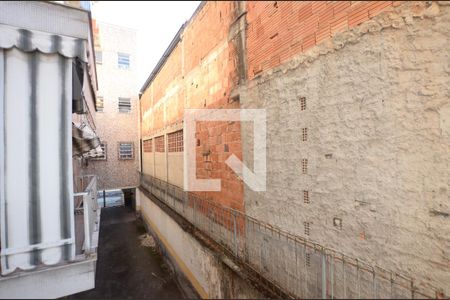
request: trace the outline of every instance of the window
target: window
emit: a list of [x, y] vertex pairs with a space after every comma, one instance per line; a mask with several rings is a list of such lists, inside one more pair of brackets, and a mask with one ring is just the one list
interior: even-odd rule
[[95, 51], [95, 59], [97, 64], [102, 64], [102, 51]]
[[144, 152], [152, 152], [152, 139], [148, 139], [148, 140], [143, 141], [143, 146]]
[[107, 160], [107, 147], [105, 143], [101, 143], [103, 144], [100, 144], [100, 146], [103, 152], [103, 154], [92, 159], [97, 160]]
[[119, 112], [130, 112], [131, 110], [131, 99], [129, 98], [119, 98], [118, 104]]
[[129, 54], [119, 53], [118, 54], [118, 67], [121, 69], [129, 69], [130, 65], [130, 58]]
[[179, 131], [168, 134], [168, 152], [183, 152], [183, 131], [181, 130]]
[[103, 112], [104, 108], [104, 101], [102, 96], [98, 96], [97, 99], [96, 105], [97, 109], [97, 112]]
[[134, 159], [133, 143], [131, 142], [122, 142], [120, 143], [119, 144], [119, 159], [124, 160]]
[[165, 136], [160, 136], [155, 138], [155, 151], [158, 152], [165, 152], [164, 137]]

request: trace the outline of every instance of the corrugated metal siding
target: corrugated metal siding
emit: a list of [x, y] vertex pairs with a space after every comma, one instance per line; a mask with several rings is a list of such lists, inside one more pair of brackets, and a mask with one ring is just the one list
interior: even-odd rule
[[[43, 264], [48, 265], [55, 264], [61, 261], [74, 259], [74, 235], [72, 155], [71, 134], [72, 59], [66, 52], [64, 56], [55, 51], [44, 54], [39, 51], [27, 52], [18, 49], [20, 44], [10, 49], [0, 49], [0, 111], [1, 115], [0, 154], [1, 252], [2, 275], [7, 274], [17, 269], [30, 269]], [[50, 49], [57, 49], [56, 45], [51, 45]], [[80, 52], [73, 50], [73, 56]], [[60, 37], [60, 41], [64, 43], [64, 38]]]

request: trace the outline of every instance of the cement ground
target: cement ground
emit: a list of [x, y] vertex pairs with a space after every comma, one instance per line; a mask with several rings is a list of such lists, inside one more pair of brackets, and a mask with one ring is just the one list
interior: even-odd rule
[[146, 232], [141, 220], [135, 217], [135, 213], [129, 208], [124, 206], [102, 209], [100, 235], [96, 280], [96, 285], [95, 289], [70, 296], [71, 299], [99, 299], [106, 298], [135, 299], [176, 299], [185, 298], [177, 285], [173, 275], [163, 260], [161, 255], [152, 248], [143, 246], [139, 237]]

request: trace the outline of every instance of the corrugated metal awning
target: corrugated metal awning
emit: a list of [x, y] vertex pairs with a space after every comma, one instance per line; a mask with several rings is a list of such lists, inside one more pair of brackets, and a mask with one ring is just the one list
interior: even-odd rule
[[27, 52], [38, 51], [47, 54], [59, 54], [68, 58], [77, 58], [86, 63], [88, 62], [87, 55], [87, 40], [64, 36], [54, 35], [42, 32], [26, 30], [6, 25], [0, 24], [0, 48], [7, 49], [16, 48], [22, 51]]

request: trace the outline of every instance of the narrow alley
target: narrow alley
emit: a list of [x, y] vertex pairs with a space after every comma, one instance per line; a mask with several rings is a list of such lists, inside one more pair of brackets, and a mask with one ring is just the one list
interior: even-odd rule
[[106, 299], [110, 298], [131, 299], [177, 299], [184, 298], [181, 291], [177, 285], [173, 276], [168, 267], [164, 262], [160, 254], [151, 247], [151, 239], [145, 237], [146, 233], [143, 223], [135, 214], [133, 210], [125, 206], [102, 209], [97, 270], [95, 289], [73, 295], [69, 299]]
[[445, 299], [450, 297], [450, 1], [193, 1], [0, 1], [0, 299]]

